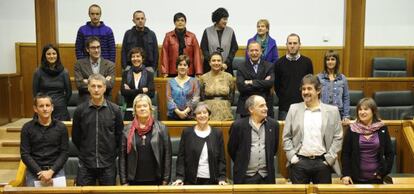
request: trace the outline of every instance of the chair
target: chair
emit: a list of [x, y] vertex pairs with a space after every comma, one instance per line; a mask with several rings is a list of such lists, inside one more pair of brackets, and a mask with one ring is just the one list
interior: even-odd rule
[[78, 103], [79, 99], [79, 95], [78, 90], [73, 90], [72, 93], [71, 97], [68, 102], [67, 107], [69, 113], [71, 118], [73, 118], [74, 113]]
[[171, 181], [175, 181], [176, 177], [176, 168], [178, 156], [180, 140], [180, 137], [171, 137], [172, 153], [172, 157], [171, 174]]
[[78, 158], [79, 152], [75, 145], [73, 143], [71, 139], [70, 139], [68, 143], [69, 144], [68, 155], [68, 159], [65, 164], [64, 167], [65, 174], [67, 181], [68, 182], [74, 180], [72, 181], [76, 182], [75, 180], [77, 175], [79, 159]]
[[414, 112], [414, 97], [412, 91], [378, 91], [373, 93], [373, 97], [377, 104], [380, 117], [385, 120], [399, 120], [403, 119], [407, 115], [412, 115]]
[[234, 76], [237, 76], [237, 71], [239, 66], [244, 64], [245, 62], [245, 58], [244, 56], [242, 57], [234, 57], [232, 64], [233, 72]]
[[407, 75], [407, 63], [405, 58], [385, 57], [374, 57], [372, 61], [372, 76], [375, 77], [406, 77]]
[[362, 90], [349, 90], [350, 102], [350, 117], [351, 119], [355, 119], [356, 117], [356, 107], [360, 99], [364, 98], [364, 95]]
[[277, 120], [278, 120], [278, 116], [279, 110], [278, 104], [279, 100], [277, 95], [275, 94], [273, 94], [273, 103], [274, 119]]

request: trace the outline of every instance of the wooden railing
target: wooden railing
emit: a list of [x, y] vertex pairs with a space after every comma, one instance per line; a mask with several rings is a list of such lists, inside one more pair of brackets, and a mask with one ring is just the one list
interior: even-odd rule
[[338, 184], [302, 185], [280, 184], [275, 184], [273, 185], [236, 185], [218, 186], [214, 185], [202, 186], [95, 186], [75, 187], [53, 188], [13, 187], [5, 187], [3, 192], [6, 194], [39, 194], [86, 193], [98, 193], [102, 194], [117, 193], [168, 193], [205, 194], [219, 193], [226, 194], [245, 194], [249, 193], [268, 194], [272, 193], [283, 194], [379, 194], [410, 194], [414, 193], [414, 184], [384, 185], [342, 185]]

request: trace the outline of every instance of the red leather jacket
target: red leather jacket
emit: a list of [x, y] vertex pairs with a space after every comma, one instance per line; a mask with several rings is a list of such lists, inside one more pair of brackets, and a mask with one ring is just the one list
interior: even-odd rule
[[[167, 33], [164, 39], [163, 44], [161, 55], [161, 66], [160, 64], [161, 74], [177, 75], [176, 68], [176, 60], [179, 54], [179, 42], [174, 30]], [[194, 74], [199, 75], [203, 74], [203, 65], [201, 62], [201, 56], [199, 44], [196, 37], [192, 32], [186, 31], [185, 38], [186, 46], [183, 53], [190, 57], [189, 71], [188, 74], [193, 76]]]

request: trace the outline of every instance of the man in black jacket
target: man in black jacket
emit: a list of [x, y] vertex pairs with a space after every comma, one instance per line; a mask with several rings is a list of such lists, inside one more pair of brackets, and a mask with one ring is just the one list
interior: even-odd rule
[[115, 161], [120, 149], [123, 126], [123, 121], [120, 109], [117, 105], [104, 98], [104, 94], [106, 89], [106, 80], [101, 74], [92, 74], [88, 80], [88, 90], [92, 99], [81, 104], [76, 108], [73, 119], [72, 140], [79, 151], [79, 164], [78, 173], [76, 181], [77, 185], [81, 186], [88, 185], [95, 185], [97, 179], [100, 185], [116, 185], [116, 165]]
[[261, 59], [262, 54], [262, 50], [260, 45], [257, 41], [252, 41], [248, 46], [248, 53], [250, 60], [245, 62], [245, 64], [241, 65], [238, 69], [236, 81], [237, 87], [240, 93], [236, 113], [241, 115], [239, 116], [244, 117], [250, 115], [246, 107], [245, 109], [245, 103], [246, 99], [253, 95], [257, 95], [261, 96], [265, 99], [267, 106], [268, 110], [267, 115], [273, 118], [273, 93], [272, 89], [274, 80], [274, 73], [273, 64], [270, 63]]
[[233, 170], [233, 180], [235, 184], [275, 184], [275, 174], [274, 157], [277, 152], [279, 138], [279, 125], [276, 121], [269, 117], [267, 117], [267, 108], [265, 99], [263, 97], [256, 95], [252, 95], [247, 100], [245, 104], [250, 113], [250, 117], [246, 117], [235, 121], [231, 126], [228, 144], [228, 152], [234, 163]]
[[134, 12], [132, 21], [134, 22], [135, 26], [125, 32], [123, 39], [121, 54], [121, 59], [122, 69], [125, 70], [131, 68], [127, 66], [129, 60], [128, 58], [128, 54], [131, 48], [135, 47], [139, 47], [144, 49], [146, 57], [143, 63], [149, 72], [153, 72], [157, 70], [159, 54], [158, 49], [158, 44], [156, 36], [154, 32], [145, 26], [146, 20], [145, 13], [140, 10]]

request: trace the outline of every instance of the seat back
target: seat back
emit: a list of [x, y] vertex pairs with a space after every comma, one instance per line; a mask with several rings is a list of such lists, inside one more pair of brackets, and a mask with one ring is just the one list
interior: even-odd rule
[[65, 164], [64, 167], [65, 175], [68, 180], [73, 180], [75, 179], [77, 175], [79, 159], [78, 158], [79, 151], [78, 150], [71, 140], [71, 138], [68, 143], [69, 145], [69, 150], [68, 159]]
[[69, 113], [71, 118], [73, 118], [74, 112], [76, 108], [79, 101], [79, 95], [78, 90], [73, 90], [72, 93], [71, 97], [68, 102], [67, 107]]
[[180, 137], [171, 137], [172, 153], [172, 157], [171, 174], [171, 181], [175, 181], [176, 177], [176, 172], [178, 153], [179, 151]]
[[244, 64], [245, 62], [245, 58], [244, 56], [240, 57], [236, 56], [237, 57], [234, 57], [232, 64], [233, 72], [234, 76], [237, 76], [237, 71], [239, 66]]
[[380, 117], [385, 120], [402, 120], [407, 115], [412, 115], [414, 112], [414, 97], [412, 91], [406, 90], [408, 91], [380, 91], [374, 92], [373, 97], [377, 104]]
[[375, 77], [406, 77], [407, 75], [407, 63], [405, 58], [385, 57], [374, 57], [372, 63], [372, 76]]
[[349, 90], [350, 102], [350, 115], [351, 119], [355, 119], [356, 117], [356, 107], [360, 99], [364, 98], [364, 95], [362, 90]]

